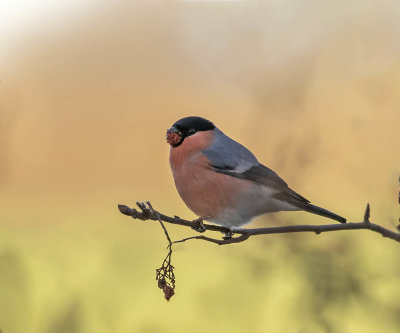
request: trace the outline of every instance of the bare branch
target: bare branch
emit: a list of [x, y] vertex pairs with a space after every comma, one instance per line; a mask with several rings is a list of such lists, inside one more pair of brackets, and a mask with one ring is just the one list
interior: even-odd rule
[[[240, 229], [232, 231], [228, 228], [221, 226], [203, 223], [202, 225], [206, 231], [215, 231], [220, 232], [228, 236], [222, 239], [215, 239], [202, 235], [190, 237], [173, 243], [183, 242], [192, 239], [200, 239], [220, 245], [232, 244], [241, 242], [246, 240], [252, 236], [258, 235], [288, 233], [309, 232], [320, 234], [325, 232], [364, 229], [378, 233], [383, 236], [394, 240], [400, 243], [400, 233], [397, 231], [393, 231], [376, 224], [370, 222], [370, 207], [368, 203], [364, 214], [364, 218], [362, 222], [352, 222], [343, 224], [305, 225], [295, 225], [276, 227], [272, 227], [248, 229]], [[197, 231], [196, 224], [199, 220], [190, 221], [182, 219], [176, 216], [172, 217], [162, 214], [154, 210], [149, 203], [143, 203], [137, 202], [137, 205], [141, 211], [136, 210], [124, 205], [119, 205], [118, 207], [121, 213], [125, 215], [130, 216], [135, 219], [146, 220], [158, 220], [173, 224], [189, 227]], [[232, 233], [242, 235], [237, 237], [231, 237]]]
[[[319, 234], [332, 231], [351, 230], [363, 229], [372, 231], [394, 240], [400, 243], [400, 226], [397, 226], [397, 231], [392, 231], [376, 224], [370, 222], [370, 205], [367, 204], [362, 222], [356, 222], [341, 224], [319, 225], [295, 225], [276, 227], [231, 230], [225, 227], [216, 225], [203, 223], [204, 218], [199, 218], [192, 221], [182, 219], [178, 216], [170, 217], [154, 210], [150, 202], [137, 202], [140, 211], [124, 205], [118, 205], [120, 212], [125, 215], [130, 216], [134, 219], [159, 221], [162, 228], [168, 241], [168, 253], [160, 268], [156, 269], [156, 279], [158, 282], [158, 287], [163, 290], [165, 299], [169, 300], [175, 294], [175, 281], [174, 268], [171, 263], [172, 249], [172, 245], [195, 239], [207, 241], [219, 245], [225, 245], [243, 242], [252, 236], [259, 235], [302, 232], [312, 232]], [[163, 222], [189, 227], [200, 233], [207, 231], [222, 232], [224, 235], [221, 239], [213, 238], [203, 235], [192, 236], [176, 241], [172, 241]], [[236, 234], [240, 236], [233, 236]]]
[[219, 245], [223, 245], [237, 243], [247, 240], [250, 236], [251, 235], [243, 234], [238, 237], [225, 237], [222, 239], [216, 239], [201, 235], [197, 236], [194, 236], [186, 238], [176, 241], [172, 242], [175, 243], [173, 244], [180, 243], [193, 239], [198, 239], [208, 241]]
[[[125, 205], [118, 205], [119, 210], [122, 214], [130, 216], [135, 219], [139, 219], [144, 221], [147, 220], [159, 220], [153, 209], [153, 211], [143, 202], [136, 202], [137, 205], [141, 211], [141, 212], [131, 208]], [[162, 214], [158, 212], [158, 215], [162, 221], [169, 223], [174, 224], [185, 226], [192, 228], [198, 219], [193, 221], [190, 221], [182, 219], [177, 216], [172, 217]], [[219, 231], [225, 234], [229, 234], [231, 231], [230, 229], [225, 227], [214, 225], [207, 225], [206, 230], [215, 231]]]
[[144, 204], [142, 207], [146, 207], [151, 215], [156, 217], [164, 231], [166, 237], [169, 243], [168, 247], [168, 253], [162, 264], [160, 268], [156, 269], [156, 281], [158, 281], [158, 287], [163, 290], [165, 299], [169, 301], [171, 297], [175, 294], [174, 289], [175, 291], [175, 280], [174, 267], [171, 263], [172, 251], [173, 253], [172, 247], [173, 243], [172, 242], [165, 226], [160, 217], [158, 212], [154, 210], [150, 202], [147, 202], [147, 208]]

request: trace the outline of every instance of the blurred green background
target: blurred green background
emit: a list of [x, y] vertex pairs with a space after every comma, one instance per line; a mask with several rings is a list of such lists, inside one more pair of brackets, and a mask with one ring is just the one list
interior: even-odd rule
[[[4, 333], [19, 332], [99, 332], [400, 332], [400, 245], [365, 230], [324, 234], [292, 234], [255, 237], [244, 243], [223, 247], [195, 241], [177, 245], [172, 258], [177, 279], [176, 295], [167, 304], [155, 281], [155, 272], [166, 254], [166, 239], [158, 223], [134, 221], [118, 213], [117, 203], [132, 205], [137, 201], [150, 200], [155, 208], [166, 214], [195, 218], [178, 197], [169, 168], [165, 131], [175, 120], [190, 114], [212, 119], [222, 130], [248, 147], [297, 191], [314, 202], [354, 221], [361, 221], [366, 202], [372, 203], [372, 221], [393, 229], [400, 215], [397, 199], [400, 162], [400, 2], [384, 1], [208, 1], [7, 1], [1, 2], [0, 59], [0, 328]], [[327, 223], [331, 221], [302, 212], [270, 214], [257, 219], [250, 227], [290, 224]], [[170, 235], [175, 240], [193, 233], [168, 224]]]

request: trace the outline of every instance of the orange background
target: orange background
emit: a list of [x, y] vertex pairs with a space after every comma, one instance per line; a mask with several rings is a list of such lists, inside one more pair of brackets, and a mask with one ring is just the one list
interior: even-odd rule
[[[195, 241], [177, 245], [173, 257], [177, 278], [176, 296], [167, 305], [153, 278], [165, 254], [166, 239], [157, 223], [132, 222], [117, 212], [116, 204], [147, 200], [165, 214], [194, 218], [177, 195], [169, 168], [165, 130], [182, 116], [197, 115], [211, 119], [222, 131], [250, 148], [260, 160], [284, 178], [291, 187], [315, 203], [357, 222], [361, 220], [366, 202], [371, 203], [373, 221], [391, 229], [400, 216], [397, 199], [400, 158], [400, 90], [399, 5], [391, 1], [350, 1], [345, 3], [318, 1], [250, 1], [237, 2], [179, 1], [123, 2], [87, 2], [35, 8], [12, 35], [0, 34], [3, 51], [0, 61], [0, 328], [7, 332], [234, 332], [378, 332], [399, 332], [399, 244], [364, 231], [319, 235], [278, 235], [257, 237], [239, 245], [220, 247]], [[251, 226], [330, 222], [325, 219], [301, 212], [272, 214], [258, 218]], [[192, 233], [188, 230], [168, 225], [174, 240]]]

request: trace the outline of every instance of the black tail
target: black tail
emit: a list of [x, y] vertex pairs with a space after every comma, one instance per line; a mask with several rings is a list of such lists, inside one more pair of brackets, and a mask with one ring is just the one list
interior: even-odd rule
[[301, 208], [306, 211], [311, 213], [326, 217], [340, 222], [341, 223], [346, 223], [346, 219], [323, 208], [313, 205], [309, 203], [307, 203], [303, 205], [302, 204]]

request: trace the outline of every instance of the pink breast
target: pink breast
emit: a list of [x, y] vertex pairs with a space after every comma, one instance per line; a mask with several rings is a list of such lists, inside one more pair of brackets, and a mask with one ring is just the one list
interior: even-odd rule
[[237, 205], [240, 195], [250, 185], [249, 182], [236, 178], [215, 172], [210, 167], [208, 159], [201, 153], [203, 147], [207, 147], [211, 138], [207, 135], [207, 132], [201, 137], [189, 137], [184, 140], [192, 139], [175, 148], [171, 148], [170, 159], [171, 168], [173, 173], [175, 184], [180, 195], [183, 200], [190, 209], [199, 216], [204, 217], [215, 217], [226, 208]]

